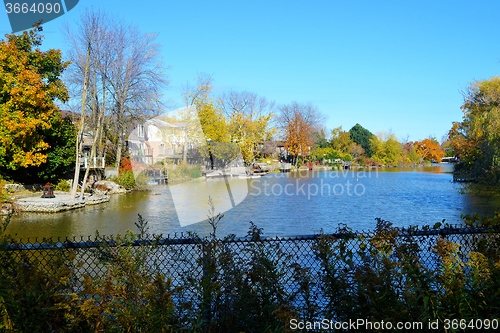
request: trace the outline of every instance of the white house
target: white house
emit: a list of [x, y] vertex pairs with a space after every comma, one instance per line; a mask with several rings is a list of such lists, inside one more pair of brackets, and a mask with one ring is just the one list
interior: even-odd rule
[[[153, 164], [166, 159], [181, 159], [185, 143], [187, 137], [189, 150], [201, 143], [193, 133], [202, 133], [196, 113], [191, 107], [189, 112], [193, 114], [189, 122], [189, 135], [186, 134], [185, 127], [185, 123], [177, 122], [168, 122], [166, 116], [159, 116], [137, 125], [129, 135], [127, 143], [129, 153], [132, 159], [138, 162], [148, 164]], [[178, 114], [187, 109], [185, 107], [174, 111]]]

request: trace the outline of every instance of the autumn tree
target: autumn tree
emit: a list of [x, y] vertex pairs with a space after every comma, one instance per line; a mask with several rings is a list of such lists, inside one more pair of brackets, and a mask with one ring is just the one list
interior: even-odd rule
[[176, 119], [171, 119], [182, 124], [183, 132], [183, 161], [188, 163], [188, 147], [197, 148], [190, 151], [190, 159], [196, 162], [195, 154], [199, 154], [206, 165], [211, 165], [211, 167], [224, 167], [235, 159], [241, 156], [239, 147], [236, 142], [232, 141], [229, 134], [227, 121], [222, 108], [220, 100], [216, 98], [212, 95], [212, 77], [205, 73], [198, 73], [196, 86], [191, 86], [187, 84], [184, 89], [183, 96], [185, 107], [179, 109]]
[[331, 132], [332, 136], [330, 142], [330, 146], [335, 150], [339, 151], [343, 153], [349, 154], [352, 148], [353, 148], [352, 144], [353, 142], [350, 137], [350, 133], [345, 131], [344, 132], [341, 125], [340, 127], [334, 128]]
[[441, 148], [440, 144], [436, 139], [428, 138], [421, 141], [415, 141], [413, 144], [421, 160], [435, 161], [439, 164], [444, 156], [444, 152]]
[[449, 131], [443, 144], [445, 150], [446, 156], [457, 156], [465, 155], [468, 150], [473, 146], [477, 146], [475, 142], [470, 142], [467, 138], [464, 132], [460, 122], [453, 122], [452, 128]]
[[73, 170], [75, 163], [75, 155], [76, 129], [71, 120], [66, 117], [64, 119], [58, 111], [51, 120], [51, 127], [40, 131], [45, 141], [49, 144], [49, 148], [45, 151], [47, 155], [46, 162], [36, 166], [31, 166], [24, 168], [19, 168], [15, 170], [10, 170], [7, 174], [13, 179], [23, 181], [29, 180], [35, 183], [44, 183], [48, 182], [56, 183], [62, 178], [66, 177], [67, 173]]
[[298, 161], [298, 156], [307, 156], [314, 144], [313, 133], [321, 124], [325, 117], [319, 112], [317, 108], [311, 104], [301, 104], [297, 102], [293, 102], [290, 104], [280, 106], [278, 120], [282, 134], [285, 140], [285, 146], [288, 150], [289, 154], [293, 157], [296, 165]]
[[312, 160], [322, 161], [329, 160], [333, 162], [334, 160], [339, 159], [346, 161], [352, 161], [352, 155], [336, 150], [329, 146], [324, 148], [317, 147], [312, 150], [310, 155], [314, 159]]
[[460, 156], [460, 162], [456, 169], [465, 169], [478, 176], [480, 181], [491, 182], [500, 182], [500, 77], [496, 76], [488, 80], [475, 81], [463, 92], [464, 98], [464, 102], [461, 108], [464, 114], [462, 123], [454, 124], [449, 134], [449, 140], [451, 145], [456, 149]]
[[259, 143], [270, 140], [276, 131], [272, 123], [275, 113], [275, 105], [274, 101], [269, 101], [264, 97], [258, 97], [255, 93], [251, 93], [246, 91], [241, 92], [229, 91], [220, 97], [221, 106], [227, 120], [228, 128], [228, 132], [231, 142], [237, 143], [247, 164], [252, 162], [259, 153], [258, 148]]
[[[206, 73], [198, 73], [197, 82], [195, 86], [191, 86], [188, 82], [184, 87], [182, 94], [185, 107], [180, 111], [179, 118], [182, 121], [184, 129], [183, 152], [183, 156], [182, 161], [187, 162], [188, 149], [190, 140], [200, 141], [198, 143], [204, 143], [207, 138], [199, 136], [203, 135], [200, 119], [198, 115], [197, 104], [200, 105], [206, 100], [212, 89], [212, 76]], [[207, 118], [205, 124], [209, 122]]]
[[241, 150], [238, 142], [231, 137], [230, 129], [230, 125], [227, 118], [224, 113], [221, 101], [211, 95], [212, 87], [211, 84], [194, 102], [200, 121], [201, 128], [203, 132], [205, 147], [201, 146], [199, 150], [202, 156], [210, 160], [211, 167], [225, 167], [231, 162], [236, 159], [241, 158]]
[[386, 165], [395, 165], [399, 164], [402, 152], [401, 144], [393, 133], [381, 132], [374, 136], [370, 139], [370, 148], [373, 153], [372, 158], [375, 162], [380, 163]]
[[42, 51], [40, 47], [42, 43], [41, 27], [38, 23], [34, 28], [19, 35], [11, 34], [6, 35], [6, 40], [0, 41], [0, 171], [5, 173], [30, 167], [36, 167], [47, 163], [49, 150], [51, 146], [47, 139], [48, 131], [61, 120], [56, 115], [58, 109], [55, 103], [58, 100], [64, 103], [68, 98], [67, 90], [60, 78], [68, 63], [63, 61], [59, 50]]

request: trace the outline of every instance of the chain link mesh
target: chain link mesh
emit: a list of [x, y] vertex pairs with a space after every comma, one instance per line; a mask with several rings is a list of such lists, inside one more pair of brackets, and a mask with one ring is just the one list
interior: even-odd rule
[[[367, 255], [364, 246], [376, 240], [377, 234], [372, 232], [353, 232], [345, 230], [336, 234], [308, 235], [289, 237], [265, 237], [258, 235], [240, 238], [231, 237], [224, 239], [206, 237], [202, 238], [188, 234], [160, 237], [152, 235], [134, 241], [129, 244], [135, 251], [142, 250], [146, 253], [146, 266], [151, 273], [158, 272], [171, 279], [173, 288], [183, 289], [177, 297], [185, 302], [196, 295], [195, 287], [186, 277], [200, 278], [207, 274], [210, 264], [215, 266], [218, 276], [223, 276], [236, 266], [248, 274], [255, 256], [260, 253], [273, 263], [280, 284], [288, 295], [295, 295], [292, 299], [296, 308], [310, 308], [310, 301], [314, 301], [319, 313], [326, 305], [322, 296], [325, 292], [322, 286], [325, 266], [318, 254], [318, 246], [320, 239], [327, 239], [337, 245], [343, 240], [342, 245], [334, 247], [333, 257], [348, 253], [346, 261], [336, 263], [336, 269], [352, 275], [352, 266], [362, 265]], [[124, 246], [113, 242], [112, 238], [102, 237], [98, 239], [72, 237], [61, 240], [45, 239], [41, 242], [32, 242], [28, 239], [11, 240], [5, 249], [14, 252], [17, 257], [26, 256], [32, 261], [43, 267], [51, 262], [58, 253], [72, 251], [75, 255], [74, 261], [79, 263], [76, 273], [80, 275], [86, 274], [94, 279], [103, 278], [107, 270], [102, 250], [103, 246], [111, 250], [115, 246]], [[459, 255], [462, 260], [466, 260], [468, 253], [475, 251], [485, 242], [498, 251], [500, 247], [500, 239], [499, 230], [463, 227], [454, 227], [434, 230], [411, 229], [397, 229], [396, 243], [414, 244], [420, 260], [431, 270], [440, 270], [440, 264], [434, 246], [440, 237], [461, 245]], [[303, 281], [307, 281], [310, 299], [304, 296]], [[296, 273], [299, 268], [303, 271], [302, 280], [298, 279]], [[221, 286], [222, 290], [234, 287], [228, 284]], [[215, 245], [212, 252], [206, 250]], [[226, 298], [231, 293], [222, 293]], [[388, 253], [393, 257], [398, 254]]]

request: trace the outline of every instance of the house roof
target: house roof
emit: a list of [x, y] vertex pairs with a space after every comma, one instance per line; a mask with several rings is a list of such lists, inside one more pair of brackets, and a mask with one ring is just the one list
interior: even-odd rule
[[80, 114], [67, 110], [58, 110], [58, 111], [61, 115], [62, 118], [69, 118], [73, 121], [78, 119], [80, 118]]
[[184, 128], [184, 123], [169, 123], [158, 118], [154, 118], [147, 121], [148, 124], [151, 124], [159, 128]]

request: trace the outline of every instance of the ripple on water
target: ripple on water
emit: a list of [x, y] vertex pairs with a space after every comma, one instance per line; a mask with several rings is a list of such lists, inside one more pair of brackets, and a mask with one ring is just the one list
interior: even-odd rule
[[[450, 223], [461, 223], [460, 215], [476, 212], [491, 213], [500, 207], [499, 197], [484, 197], [472, 194], [460, 194], [461, 185], [452, 182], [452, 175], [444, 167], [421, 169], [407, 169], [365, 173], [345, 172], [308, 172], [268, 175], [261, 178], [247, 180], [248, 195], [235, 207], [225, 212], [218, 228], [218, 235], [235, 234], [239, 236], [245, 236], [252, 221], [268, 235], [296, 235], [317, 233], [322, 229], [326, 232], [334, 232], [340, 222], [355, 230], [374, 229], [376, 216], [391, 221], [396, 226], [431, 224], [444, 219]], [[137, 213], [149, 221], [150, 232], [160, 234], [192, 231], [207, 235], [211, 229], [206, 221], [181, 227], [169, 186], [158, 186], [151, 192], [136, 192], [112, 196], [109, 203], [57, 214], [22, 214], [14, 217], [7, 231], [20, 237], [36, 237], [87, 235], [94, 235], [96, 229], [102, 234], [124, 233], [127, 229], [136, 230]], [[201, 181], [183, 184], [188, 198], [198, 196], [202, 198], [212, 194], [214, 187], [225, 189], [227, 184], [222, 180], [211, 180], [210, 182]], [[191, 209], [208, 213], [208, 202], [197, 201], [184, 211], [189, 213]]]

